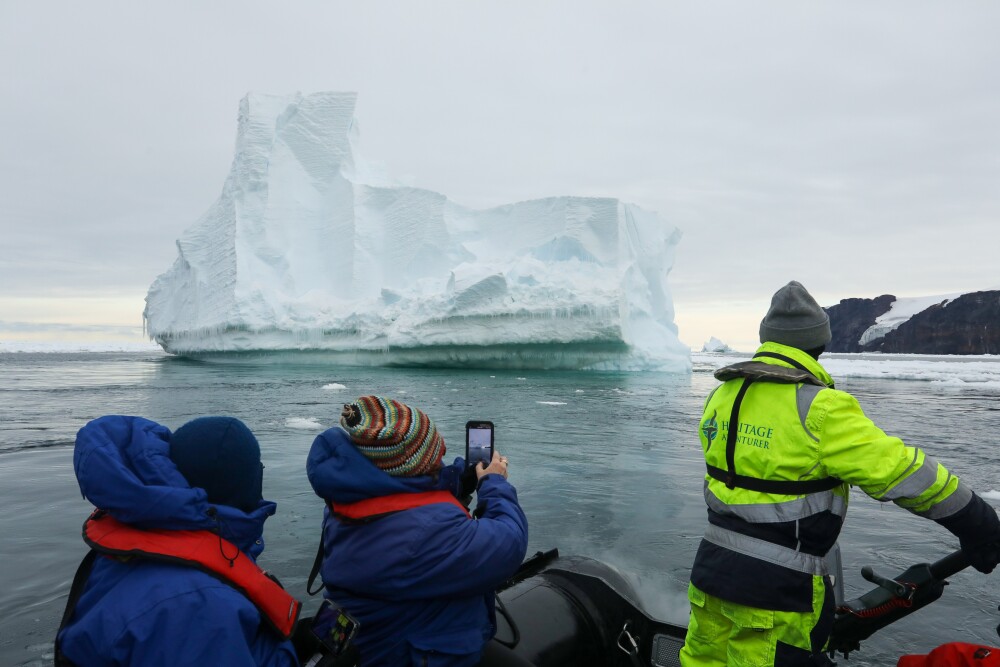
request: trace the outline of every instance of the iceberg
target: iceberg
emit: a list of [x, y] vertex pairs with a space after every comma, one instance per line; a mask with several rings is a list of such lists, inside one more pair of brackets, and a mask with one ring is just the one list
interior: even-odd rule
[[716, 337], [712, 336], [709, 340], [704, 343], [701, 352], [708, 353], [726, 353], [733, 352], [731, 347]]
[[169, 353], [220, 361], [289, 353], [341, 364], [496, 368], [690, 371], [690, 349], [679, 342], [667, 280], [681, 233], [654, 213], [613, 198], [563, 196], [520, 202], [482, 210], [469, 209], [434, 191], [392, 183], [377, 164], [364, 161], [357, 151], [356, 93], [322, 93], [284, 96], [249, 94], [241, 101], [234, 160], [218, 201], [178, 239], [176, 262], [150, 285], [143, 316], [147, 334]]

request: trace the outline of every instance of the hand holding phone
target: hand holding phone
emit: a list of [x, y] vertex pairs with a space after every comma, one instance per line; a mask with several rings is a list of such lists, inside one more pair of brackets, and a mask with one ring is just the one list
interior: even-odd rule
[[488, 466], [484, 464], [482, 468], [477, 467], [476, 470], [477, 477], [480, 479], [485, 476], [491, 474], [498, 474], [502, 476], [506, 479], [508, 475], [508, 461], [507, 457], [499, 454], [499, 452], [494, 452], [493, 458]]
[[484, 467], [490, 465], [494, 454], [494, 426], [491, 421], [473, 420], [466, 423], [466, 467], [475, 468], [478, 463], [482, 463]]

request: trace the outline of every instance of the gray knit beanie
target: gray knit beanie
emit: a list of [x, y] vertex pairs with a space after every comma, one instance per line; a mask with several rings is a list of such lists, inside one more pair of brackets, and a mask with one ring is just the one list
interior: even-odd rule
[[759, 333], [761, 342], [774, 342], [805, 350], [815, 349], [826, 345], [832, 338], [828, 315], [818, 304], [801, 283], [792, 280], [773, 295], [769, 310], [761, 322]]

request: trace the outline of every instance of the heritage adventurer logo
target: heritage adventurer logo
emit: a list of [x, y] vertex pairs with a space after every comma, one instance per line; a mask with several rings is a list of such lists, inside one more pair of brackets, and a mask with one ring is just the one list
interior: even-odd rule
[[[773, 435], [773, 427], [757, 425], [745, 422], [738, 422], [736, 443], [756, 447], [762, 449], [770, 449], [770, 445]], [[729, 421], [716, 421], [716, 411], [702, 426], [702, 433], [708, 441], [709, 448], [715, 439], [721, 436], [724, 441], [728, 437]]]
[[718, 425], [715, 417], [718, 412], [713, 412], [712, 417], [702, 426], [702, 432], [709, 442], [709, 447], [718, 435]]

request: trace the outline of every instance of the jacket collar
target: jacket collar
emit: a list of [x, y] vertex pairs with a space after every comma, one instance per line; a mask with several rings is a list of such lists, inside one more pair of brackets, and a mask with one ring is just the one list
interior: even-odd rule
[[[818, 361], [802, 350], [792, 347], [772, 342], [765, 342], [757, 349], [756, 353], [765, 352], [782, 355], [794, 360], [804, 367], [830, 388], [834, 388], [834, 380]], [[755, 360], [765, 363], [791, 367], [791, 365], [781, 360], [770, 357], [761, 357]]]

